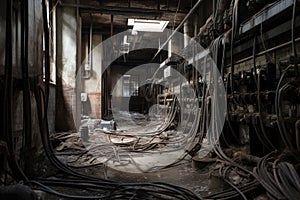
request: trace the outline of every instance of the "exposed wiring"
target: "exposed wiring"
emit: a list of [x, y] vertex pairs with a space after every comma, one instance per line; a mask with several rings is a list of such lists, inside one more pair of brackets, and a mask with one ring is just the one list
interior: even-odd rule
[[280, 96], [279, 92], [283, 90], [281, 90], [281, 85], [284, 79], [286, 74], [286, 73], [294, 66], [290, 65], [283, 71], [277, 85], [275, 97], [275, 113], [277, 117], [277, 123], [279, 130], [280, 135], [283, 141], [286, 146], [287, 147], [292, 148], [290, 141], [286, 138], [286, 132], [282, 126], [282, 117], [280, 112], [279, 114], [279, 108], [281, 105], [279, 103]]
[[262, 45], [264, 49], [265, 52], [266, 50], [266, 54], [269, 59], [270, 62], [274, 61], [275, 59], [271, 56], [267, 50], [265, 43], [265, 40], [263, 36], [263, 23], [261, 23], [260, 28], [260, 37]]
[[292, 47], [292, 51], [294, 55], [295, 63], [297, 63], [297, 52], [295, 40], [295, 32], [296, 18], [295, 20], [296, 16], [297, 0], [294, 0], [293, 6], [292, 19], [291, 37]]
[[14, 176], [14, 179], [18, 181], [23, 180], [27, 180], [27, 177], [22, 170], [19, 165], [16, 159], [15, 151], [13, 143], [13, 129], [12, 125], [13, 121], [12, 115], [13, 111], [13, 70], [12, 72], [13, 66], [13, 61], [12, 52], [13, 48], [12, 46], [13, 42], [12, 37], [13, 32], [12, 31], [12, 24], [13, 16], [12, 18], [13, 6], [13, 1], [7, 1], [6, 4], [7, 5], [6, 12], [6, 29], [5, 52], [5, 81], [3, 107], [4, 105], [3, 112], [3, 121], [4, 119], [3, 127], [1, 135], [3, 140], [7, 142], [8, 146], [9, 154], [9, 164]]
[[178, 0], [177, 7], [174, 17], [172, 30], [174, 30], [176, 21], [177, 14], [179, 10], [180, 6], [181, 0]]
[[256, 178], [262, 185], [267, 191], [270, 197], [276, 199], [288, 199], [295, 200], [300, 198], [300, 181], [299, 183], [300, 178], [295, 169], [293, 165], [287, 162], [283, 161], [279, 159], [272, 158], [271, 155], [274, 155], [274, 152], [271, 152], [260, 160], [257, 165], [257, 166], [254, 170], [254, 174]]
[[265, 127], [262, 117], [262, 113], [261, 108], [262, 104], [261, 99], [261, 70], [258, 71], [257, 80], [258, 80], [257, 85], [257, 98], [258, 114], [259, 124], [264, 138], [268, 145], [266, 147], [270, 149], [276, 149], [275, 147], [269, 139], [268, 135], [267, 134], [264, 125]]
[[234, 2], [233, 8], [232, 21], [231, 38], [230, 56], [231, 64], [231, 93], [235, 92], [234, 91], [234, 67], [233, 52], [234, 40], [236, 35], [237, 27], [238, 23], [237, 25], [238, 10], [239, 0], [232, 0], [232, 2]]
[[47, 11], [46, 0], [42, 0], [43, 18], [44, 39], [45, 47], [45, 53], [44, 57], [45, 61], [45, 89], [46, 101], [46, 105], [48, 108], [49, 93], [50, 75], [50, 51], [49, 53], [50, 46], [49, 41], [50, 41], [48, 24]]

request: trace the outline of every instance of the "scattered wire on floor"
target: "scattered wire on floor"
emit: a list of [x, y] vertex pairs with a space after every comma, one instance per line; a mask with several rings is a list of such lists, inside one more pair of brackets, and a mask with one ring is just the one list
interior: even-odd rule
[[290, 163], [283, 160], [277, 159], [270, 156], [274, 155], [274, 152], [271, 152], [260, 160], [257, 165], [254, 169], [254, 174], [256, 178], [266, 190], [268, 195], [270, 198], [281, 199], [288, 199], [295, 200], [300, 198], [300, 181], [299, 183], [300, 178], [294, 166]]

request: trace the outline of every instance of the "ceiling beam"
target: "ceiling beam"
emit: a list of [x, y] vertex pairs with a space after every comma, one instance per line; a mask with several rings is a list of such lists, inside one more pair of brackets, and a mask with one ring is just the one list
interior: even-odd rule
[[189, 12], [184, 18], [181, 22], [168, 38], [162, 45], [158, 50], [154, 56], [153, 59], [155, 59], [155, 58], [159, 53], [168, 43], [172, 38], [179, 30], [187, 20], [190, 16], [204, 0], [198, 0], [193, 7]]
[[100, 8], [80, 8], [80, 13], [92, 13], [105, 14], [109, 14], [127, 16], [143, 16], [148, 17], [146, 16], [155, 17], [161, 17], [163, 14], [163, 12], [152, 9], [139, 9], [135, 8], [109, 7], [104, 7]]
[[[174, 10], [163, 10], [142, 8], [128, 7], [124, 7], [104, 6], [94, 6], [83, 4], [78, 4], [62, 3], [63, 8], [64, 7], [76, 7], [80, 8], [80, 12], [83, 13], [90, 13], [109, 14], [117, 15], [132, 16], [147, 16], [160, 17], [165, 13], [171, 14], [175, 14], [177, 12]], [[177, 14], [185, 14], [188, 12], [178, 11]]]
[[[110, 25], [100, 25], [102, 26], [97, 26], [93, 27], [93, 33], [99, 33], [104, 34], [110, 36], [111, 32], [111, 28]], [[126, 28], [123, 26], [114, 26], [113, 30], [115, 35], [116, 34], [117, 34], [124, 31], [128, 30], [128, 28]], [[88, 34], [89, 32], [89, 26], [87, 25], [83, 25], [82, 28], [82, 33], [84, 34]]]

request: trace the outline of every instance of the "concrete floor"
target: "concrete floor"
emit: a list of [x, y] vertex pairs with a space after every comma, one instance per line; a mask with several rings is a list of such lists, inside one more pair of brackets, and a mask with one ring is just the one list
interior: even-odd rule
[[[60, 142], [63, 141], [56, 149], [58, 158], [69, 166], [73, 166], [76, 171], [90, 176], [114, 180], [120, 182], [163, 182], [183, 187], [195, 192], [203, 196], [222, 191], [226, 188], [222, 180], [211, 175], [217, 164], [212, 162], [201, 164], [201, 169], [192, 164], [192, 160], [189, 156], [183, 157], [186, 146], [183, 144], [171, 141], [182, 141], [180, 137], [182, 137], [180, 133], [175, 131], [165, 131], [157, 137], [139, 137], [139, 133], [156, 131], [161, 124], [162, 119], [150, 119], [146, 117], [138, 116], [134, 120], [123, 113], [117, 118], [122, 120], [123, 123], [118, 123], [118, 132], [100, 130], [95, 127], [99, 120], [83, 122], [89, 126], [89, 135], [88, 139], [81, 138], [79, 133], [66, 133], [56, 134]], [[151, 143], [155, 144], [154, 148], [147, 150], [133, 151], [133, 147], [145, 145]], [[65, 188], [60, 188], [59, 191], [64, 192], [74, 192]], [[86, 191], [75, 191], [79, 195], [85, 195]], [[176, 164], [168, 166], [175, 162]], [[168, 137], [166, 141], [164, 137]]]
[[[155, 172], [145, 173], [127, 173], [123, 171], [118, 171], [114, 169], [110, 168], [106, 168], [106, 169], [102, 166], [96, 166], [75, 170], [81, 173], [95, 177], [104, 178], [121, 182], [163, 182], [167, 183], [172, 184], [186, 188], [202, 196], [210, 195], [210, 194], [222, 191], [227, 188], [220, 178], [211, 177], [210, 168], [214, 168], [215, 164], [208, 165], [202, 169], [196, 169], [192, 167], [191, 160], [184, 160], [180, 165], [173, 167], [159, 170]], [[74, 191], [66, 188], [56, 188], [61, 192], [74, 193]], [[88, 195], [87, 191], [83, 191], [77, 190], [75, 193], [78, 195]], [[47, 198], [45, 199], [58, 199], [58, 197], [46, 194]]]

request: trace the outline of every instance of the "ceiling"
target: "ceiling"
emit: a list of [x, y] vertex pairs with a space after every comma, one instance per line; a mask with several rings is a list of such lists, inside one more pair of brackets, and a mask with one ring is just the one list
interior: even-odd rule
[[[163, 20], [169, 21], [168, 28], [176, 28], [186, 15], [194, 4], [196, 3], [196, 0], [113, 0], [80, 0], [79, 6], [82, 19], [82, 24], [83, 28], [88, 28], [92, 21], [93, 27], [98, 28], [107, 33], [110, 33], [111, 19], [112, 18], [114, 30], [116, 32], [120, 32], [129, 28], [127, 25], [128, 18], [150, 19]], [[65, 3], [65, 1], [61, 1], [63, 6], [76, 6], [76, 4]]]
[[[82, 21], [82, 30], [87, 34], [89, 33], [91, 22], [93, 25], [93, 32], [99, 32], [106, 38], [110, 37], [110, 36], [132, 28], [133, 27], [127, 25], [128, 21], [128, 18], [147, 19], [164, 20], [170, 22], [166, 28], [170, 29], [174, 29], [179, 25], [190, 10], [193, 7], [197, 0], [79, 0], [79, 4], [73, 4], [67, 3], [67, 0], [61, 0], [63, 6], [79, 7]], [[137, 36], [128, 35], [128, 41], [130, 44], [130, 50], [134, 49], [134, 47], [141, 48], [146, 46], [150, 43], [155, 43], [157, 47], [167, 39], [165, 34], [155, 33], [139, 32]], [[132, 52], [125, 57], [121, 57], [119, 61], [133, 64], [141, 60], [151, 60], [155, 54], [157, 50], [149, 50], [144, 50], [144, 53]], [[116, 47], [122, 43], [115, 41]]]

